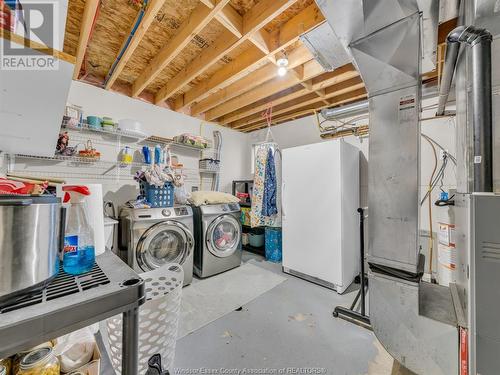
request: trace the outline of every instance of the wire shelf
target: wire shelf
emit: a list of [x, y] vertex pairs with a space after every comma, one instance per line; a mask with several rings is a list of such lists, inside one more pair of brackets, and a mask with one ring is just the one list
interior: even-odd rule
[[209, 151], [213, 148], [212, 147], [210, 140], [208, 140], [208, 147], [201, 147], [177, 142], [170, 138], [166, 138], [158, 136], [151, 136], [145, 139], [144, 138], [144, 142], [158, 144], [168, 145], [174, 148], [176, 148], [195, 151]]
[[95, 133], [105, 135], [128, 138], [137, 142], [141, 141], [147, 138], [149, 135], [137, 133], [129, 131], [124, 131], [117, 128], [112, 130], [108, 130], [103, 128], [95, 128], [91, 127], [83, 120], [82, 122], [78, 122], [76, 126], [72, 125], [71, 122], [71, 117], [63, 116], [62, 127], [64, 129], [75, 131]]
[[69, 156], [55, 155], [52, 157], [39, 156], [22, 154], [16, 154], [14, 158], [28, 159], [46, 161], [61, 162], [65, 162], [68, 164], [90, 164], [94, 167], [100, 168], [98, 167], [106, 168], [114, 166], [121, 168], [140, 168], [149, 165], [142, 162], [137, 162], [125, 163], [118, 161], [106, 161], [99, 158], [93, 158], [73, 156]]
[[91, 271], [82, 275], [78, 276], [69, 275], [63, 271], [62, 267], [60, 267], [58, 275], [46, 288], [36, 293], [11, 302], [7, 304], [3, 304], [0, 308], [0, 314], [2, 314], [29, 306], [33, 305], [87, 290], [98, 286], [107, 284], [110, 282], [106, 275], [99, 266], [95, 263]]

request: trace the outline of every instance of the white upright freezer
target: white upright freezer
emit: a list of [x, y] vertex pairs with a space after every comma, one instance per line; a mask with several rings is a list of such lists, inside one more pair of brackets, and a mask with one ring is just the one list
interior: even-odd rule
[[359, 204], [359, 149], [341, 140], [330, 141], [284, 149], [282, 165], [283, 239], [283, 268], [284, 272], [303, 278], [343, 293], [359, 273], [359, 215], [357, 211]]

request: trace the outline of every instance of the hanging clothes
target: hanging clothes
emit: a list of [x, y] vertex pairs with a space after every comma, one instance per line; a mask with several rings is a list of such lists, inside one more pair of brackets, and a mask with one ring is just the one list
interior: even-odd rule
[[[281, 225], [280, 195], [278, 187], [281, 186], [280, 176], [275, 172], [276, 179], [275, 181], [276, 191], [275, 197], [276, 209], [276, 213], [269, 216], [263, 215], [264, 195], [265, 188], [266, 166], [268, 160], [268, 156], [270, 149], [273, 154], [278, 147], [276, 143], [272, 142], [268, 142], [255, 145], [255, 154], [254, 181], [252, 199], [252, 205], [250, 215], [250, 222], [252, 227], [266, 226], [273, 227], [280, 227]], [[275, 169], [279, 171], [279, 167]]]
[[264, 190], [263, 194], [262, 213], [263, 216], [269, 216], [276, 215], [278, 212], [276, 198], [277, 192], [276, 169], [275, 167], [274, 152], [272, 148], [269, 147], [265, 167]]

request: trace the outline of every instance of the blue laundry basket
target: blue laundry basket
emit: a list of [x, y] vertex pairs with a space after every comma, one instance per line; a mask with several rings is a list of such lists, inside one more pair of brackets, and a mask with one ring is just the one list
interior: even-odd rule
[[282, 261], [282, 232], [281, 228], [276, 228], [266, 227], [265, 232], [265, 252], [266, 260], [277, 263]]
[[140, 181], [140, 195], [144, 197], [147, 201], [153, 208], [166, 207], [174, 207], [174, 185], [168, 181], [163, 187], [158, 187], [150, 184], [145, 181]]

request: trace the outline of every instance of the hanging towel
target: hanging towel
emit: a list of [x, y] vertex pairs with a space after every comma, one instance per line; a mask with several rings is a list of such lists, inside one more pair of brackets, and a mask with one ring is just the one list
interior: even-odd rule
[[276, 215], [278, 212], [276, 201], [276, 194], [277, 190], [276, 181], [276, 173], [274, 156], [273, 149], [269, 147], [265, 167], [264, 190], [262, 206], [262, 216], [269, 216]]

